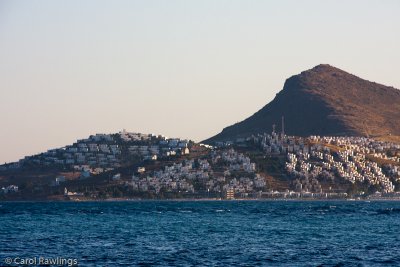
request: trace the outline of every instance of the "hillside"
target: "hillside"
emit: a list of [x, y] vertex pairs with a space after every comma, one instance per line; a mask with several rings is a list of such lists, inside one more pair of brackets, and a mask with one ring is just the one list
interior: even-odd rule
[[314, 68], [293, 76], [286, 80], [283, 88], [273, 100], [253, 115], [243, 121], [223, 129], [221, 133], [204, 141], [206, 143], [212, 143], [218, 141], [234, 140], [238, 137], [246, 137], [254, 134], [272, 131], [272, 125], [276, 124], [277, 130], [281, 130], [281, 119], [284, 115], [285, 125], [285, 133], [289, 135], [303, 136], [314, 135], [332, 135], [337, 136], [341, 135], [358, 136], [377, 136], [400, 135], [400, 90], [365, 80], [330, 65], [319, 65]]
[[115, 134], [96, 134], [67, 146], [24, 158], [17, 162], [0, 166], [0, 201], [9, 200], [66, 200], [143, 199], [169, 199], [188, 198], [192, 199], [273, 198], [335, 198], [361, 197], [365, 198], [378, 196], [376, 192], [380, 192], [378, 197], [400, 198], [400, 145], [392, 142], [382, 141], [361, 137], [290, 137], [277, 134], [259, 134], [226, 146], [214, 147], [197, 144], [191, 141], [148, 134], [132, 133], [123, 131]]

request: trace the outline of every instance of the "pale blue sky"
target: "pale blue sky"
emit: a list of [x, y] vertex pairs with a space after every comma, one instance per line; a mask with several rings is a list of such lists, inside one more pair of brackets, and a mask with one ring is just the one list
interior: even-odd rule
[[251, 115], [271, 100], [282, 87], [286, 78], [321, 63], [330, 64], [372, 81], [400, 88], [400, 1], [231, 1], [206, 0], [192, 1], [9, 1], [0, 0], [0, 162], [10, 161], [71, 143], [78, 139], [98, 132], [111, 133], [125, 128], [129, 131], [155, 133], [201, 141], [219, 132], [225, 127]]

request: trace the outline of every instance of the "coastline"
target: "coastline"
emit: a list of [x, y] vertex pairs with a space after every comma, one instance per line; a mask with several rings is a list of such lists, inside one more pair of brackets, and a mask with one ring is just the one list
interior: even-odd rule
[[206, 198], [183, 198], [179, 199], [175, 198], [169, 199], [141, 199], [119, 198], [110, 198], [108, 199], [61, 199], [57, 200], [51, 199], [45, 199], [31, 200], [27, 199], [23, 200], [0, 200], [0, 203], [50, 203], [69, 202], [73, 203], [80, 202], [253, 202], [251, 201], [258, 202], [318, 202], [379, 202], [383, 201], [388, 202], [395, 202], [400, 201], [400, 198], [392, 198], [352, 199], [336, 198], [338, 199], [308, 198], [263, 198], [265, 199], [257, 198], [246, 198], [228, 199]]

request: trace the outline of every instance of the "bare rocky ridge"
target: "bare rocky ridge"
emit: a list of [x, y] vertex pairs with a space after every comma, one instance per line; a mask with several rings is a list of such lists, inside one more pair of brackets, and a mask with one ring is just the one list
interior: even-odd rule
[[372, 136], [370, 137], [393, 135], [400, 135], [400, 90], [365, 80], [337, 68], [325, 64], [321, 64], [309, 70], [293, 76], [286, 80], [283, 88], [273, 100], [253, 115], [243, 121], [223, 129], [221, 133], [204, 141], [206, 144], [218, 141], [234, 140], [239, 137], [246, 137], [253, 134], [272, 131], [272, 125], [275, 123], [279, 132], [281, 127], [281, 119], [284, 115], [285, 125], [285, 133], [289, 135], [303, 136], [314, 135], [327, 135]]

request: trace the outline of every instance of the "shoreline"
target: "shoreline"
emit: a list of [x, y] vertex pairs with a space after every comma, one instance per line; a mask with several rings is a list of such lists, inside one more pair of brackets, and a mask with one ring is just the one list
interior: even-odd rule
[[294, 198], [290, 199], [286, 198], [267, 198], [263, 199], [257, 198], [247, 198], [227, 199], [205, 198], [193, 198], [171, 199], [145, 199], [113, 198], [108, 199], [77, 199], [51, 200], [47, 199], [39, 200], [0, 200], [0, 203], [55, 203], [68, 202], [72, 203], [81, 202], [244, 202], [248, 201], [269, 202], [273, 202], [277, 201], [284, 202], [338, 202], [382, 202], [380, 201], [395, 202], [400, 201], [400, 198], [388, 198], [360, 199], [346, 199], [340, 198], [336, 199], [300, 198]]

